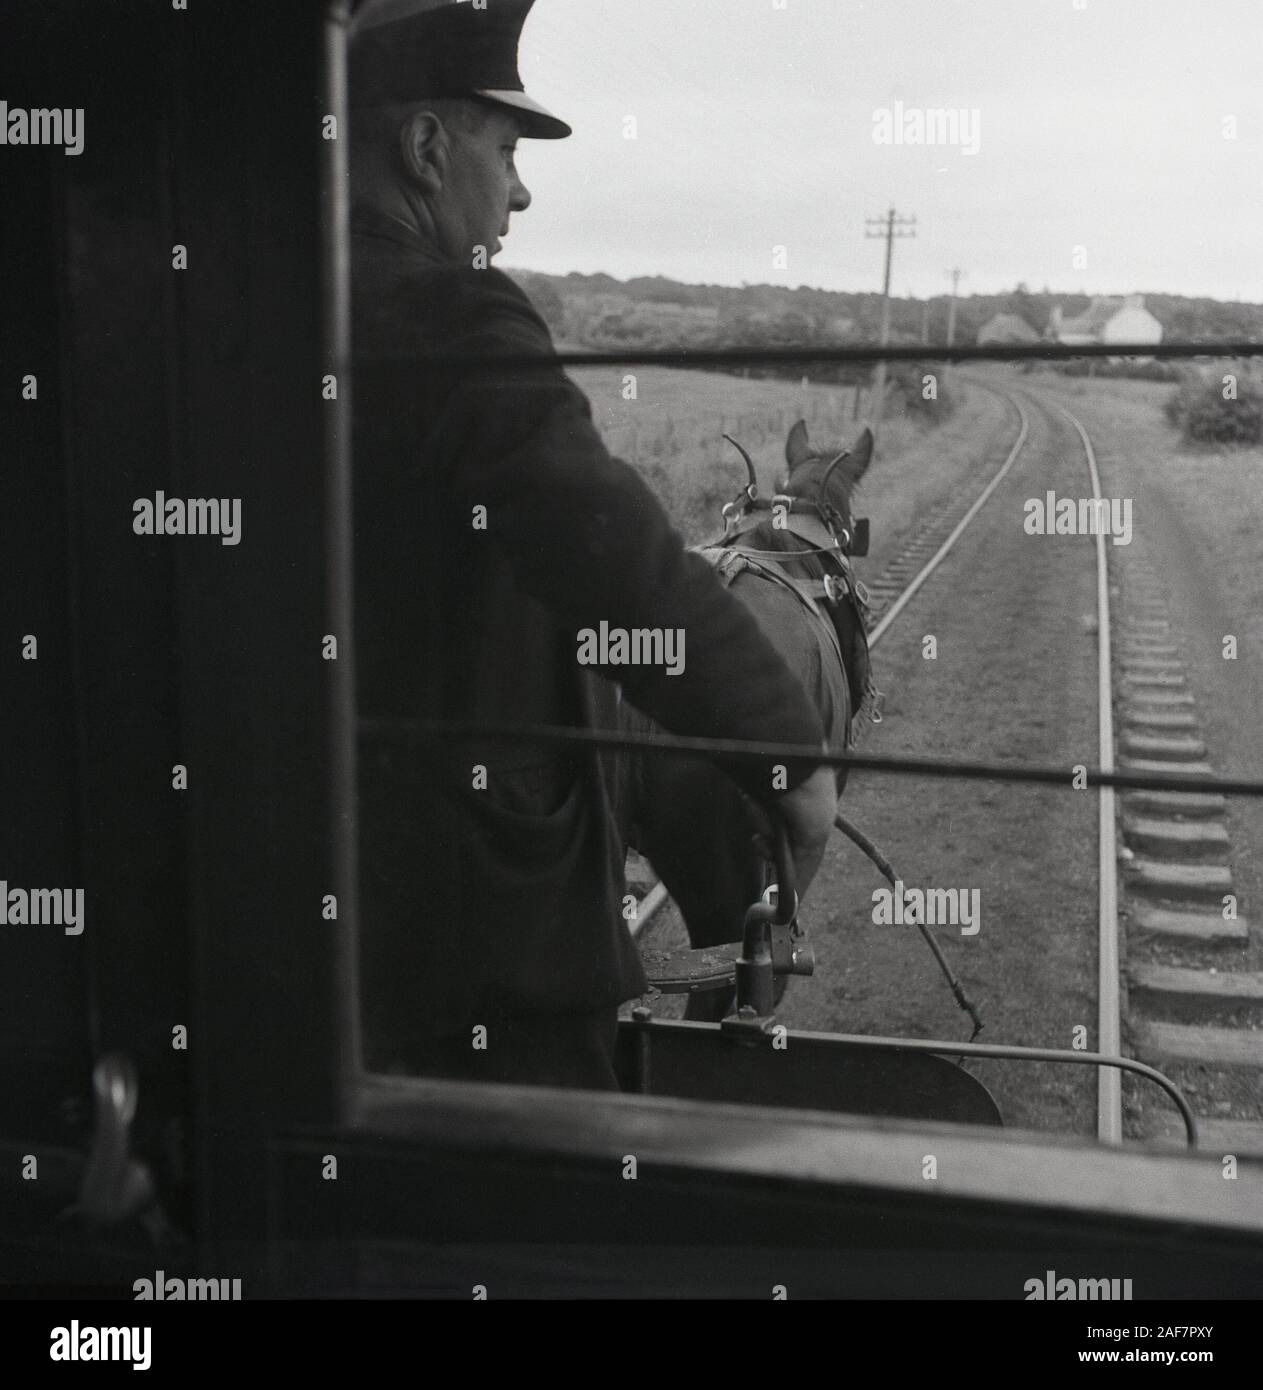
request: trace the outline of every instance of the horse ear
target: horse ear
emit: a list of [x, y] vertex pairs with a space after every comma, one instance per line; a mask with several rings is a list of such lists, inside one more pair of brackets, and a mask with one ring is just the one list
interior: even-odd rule
[[865, 427], [852, 445], [850, 453], [851, 473], [854, 481], [858, 482], [867, 470], [871, 461], [874, 445], [874, 436], [871, 428]]
[[786, 445], [786, 458], [791, 471], [807, 458], [811, 456], [811, 450], [809, 445], [807, 428], [803, 419], [799, 419], [790, 430]]

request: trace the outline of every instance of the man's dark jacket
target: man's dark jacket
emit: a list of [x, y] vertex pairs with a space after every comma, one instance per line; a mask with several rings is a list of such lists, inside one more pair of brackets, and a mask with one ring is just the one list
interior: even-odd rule
[[[822, 724], [803, 691], [745, 609], [683, 543], [635, 469], [609, 455], [593, 424], [587, 399], [554, 362], [529, 369], [444, 367], [451, 357], [555, 356], [549, 331], [522, 291], [503, 272], [446, 264], [407, 226], [359, 212], [353, 223], [353, 382], [356, 578], [356, 653], [361, 742], [362, 955], [369, 1051], [392, 1040], [463, 1031], [494, 1010], [580, 1012], [611, 1006], [644, 992], [645, 981], [621, 911], [623, 850], [614, 821], [608, 773], [596, 755], [466, 737], [427, 742], [404, 732], [416, 718], [613, 727], [617, 680], [626, 699], [674, 733], [822, 746]], [[685, 630], [685, 670], [673, 676], [660, 666], [611, 666], [602, 677], [577, 664], [578, 631], [611, 627]], [[734, 773], [752, 794], [770, 803], [771, 765]]]

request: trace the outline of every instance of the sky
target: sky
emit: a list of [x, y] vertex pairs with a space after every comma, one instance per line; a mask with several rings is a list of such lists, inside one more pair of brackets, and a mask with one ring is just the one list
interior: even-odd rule
[[[618, 278], [656, 274], [691, 282], [801, 284], [848, 291], [881, 289], [883, 245], [865, 226], [891, 209], [916, 219], [915, 236], [895, 242], [891, 292], [921, 298], [948, 292], [950, 269], [959, 268], [961, 294], [1002, 292], [1018, 284], [1065, 294], [1159, 292], [1263, 303], [1263, 0], [537, 0], [523, 34], [519, 65], [528, 92], [575, 127], [568, 141], [522, 141], [517, 163], [534, 203], [513, 219], [498, 265], [559, 273], [603, 271]], [[929, 144], [923, 112], [957, 113]]]

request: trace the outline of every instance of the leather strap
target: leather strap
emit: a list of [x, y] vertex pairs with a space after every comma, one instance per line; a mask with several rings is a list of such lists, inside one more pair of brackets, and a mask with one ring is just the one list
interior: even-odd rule
[[834, 649], [843, 672], [847, 669], [834, 623], [821, 606], [822, 601], [832, 604], [838, 600], [830, 582], [839, 587], [847, 584], [846, 579], [832, 576], [818, 580], [802, 580], [791, 578], [772, 560], [762, 558], [770, 552], [748, 552], [736, 547], [705, 547], [698, 552], [712, 564], [725, 584], [730, 585], [741, 572], [748, 570], [789, 590], [813, 615], [823, 626]]

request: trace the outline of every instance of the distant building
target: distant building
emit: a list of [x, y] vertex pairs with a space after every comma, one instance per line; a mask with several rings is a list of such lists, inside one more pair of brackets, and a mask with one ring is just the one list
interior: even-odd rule
[[1006, 313], [997, 313], [980, 328], [977, 335], [977, 345], [1003, 344], [1024, 344], [1037, 342], [1040, 336], [1027, 322], [1018, 315]]
[[1162, 342], [1164, 328], [1152, 313], [1145, 309], [1143, 295], [1126, 296], [1123, 306], [1105, 325], [1102, 331], [1102, 341], [1106, 343], [1132, 343], [1155, 344]]
[[1060, 343], [1071, 345], [1103, 343], [1136, 343], [1155, 344], [1161, 342], [1163, 337], [1162, 324], [1145, 308], [1143, 295], [1130, 295], [1122, 298], [1094, 297], [1088, 309], [1080, 315], [1066, 318], [1059, 304], [1053, 308], [1046, 336]]

